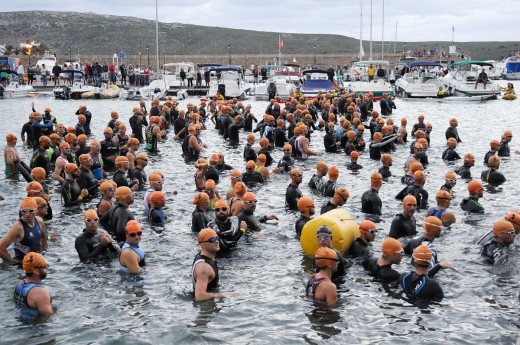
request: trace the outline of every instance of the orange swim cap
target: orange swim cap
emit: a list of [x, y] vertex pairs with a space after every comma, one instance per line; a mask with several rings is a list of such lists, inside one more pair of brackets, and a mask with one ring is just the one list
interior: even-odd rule
[[110, 188], [113, 188], [113, 186], [111, 182], [107, 181], [103, 181], [100, 185], [100, 191], [105, 191]]
[[31, 174], [35, 179], [39, 180], [43, 180], [46, 176], [46, 170], [41, 167], [36, 167], [31, 170]]
[[123, 186], [116, 188], [116, 190], [115, 195], [118, 201], [123, 201], [127, 196], [132, 195], [132, 191], [129, 187]]
[[14, 143], [17, 139], [16, 135], [13, 133], [8, 133], [6, 136], [6, 142], [10, 144]]
[[451, 196], [449, 192], [445, 190], [439, 190], [436, 194], [436, 199], [447, 200], [451, 200], [452, 197]]
[[165, 196], [163, 192], [159, 191], [154, 191], [150, 196], [150, 200], [153, 205], [157, 207], [157, 206], [161, 206], [164, 205], [165, 201]]
[[71, 173], [79, 169], [75, 163], [67, 163], [65, 166], [65, 172], [69, 175], [71, 175]]
[[259, 142], [259, 145], [263, 148], [268, 146], [269, 144], [269, 140], [266, 138], [261, 138]]
[[383, 242], [381, 247], [383, 255], [385, 256], [389, 256], [394, 254], [399, 253], [403, 250], [402, 244], [397, 240], [391, 237], [387, 237]]
[[230, 171], [230, 176], [237, 177], [237, 176], [241, 176], [241, 174], [239, 170], [238, 169], [234, 169]]
[[245, 184], [242, 182], [237, 182], [234, 186], [234, 190], [237, 196], [242, 196], [247, 192], [247, 188]]
[[99, 218], [97, 212], [93, 209], [87, 209], [84, 214], [84, 219]]
[[125, 228], [126, 234], [130, 234], [142, 231], [142, 228], [140, 224], [135, 220], [129, 220], [126, 225]]
[[392, 160], [392, 156], [389, 154], [383, 154], [381, 157], [381, 162], [385, 164], [387, 164], [391, 162]]
[[213, 229], [209, 228], [204, 228], [203, 230], [202, 228], [198, 234], [197, 239], [200, 245], [202, 246], [202, 244], [208, 242], [210, 238], [217, 237], [218, 235]]
[[87, 161], [92, 158], [91, 157], [89, 154], [88, 154], [81, 154], [79, 158], [80, 162], [82, 163]]
[[66, 148], [71, 148], [70, 144], [68, 142], [64, 141], [60, 143], [59, 146], [60, 151], [61, 151]]
[[251, 192], [246, 192], [244, 195], [243, 199], [244, 201], [248, 201], [257, 200], [257, 198], [255, 194]]
[[292, 152], [292, 146], [289, 144], [284, 144], [283, 149], [283, 150], [287, 150]]
[[148, 159], [148, 157], [146, 153], [142, 152], [136, 155], [136, 160], [140, 160], [147, 161]]
[[490, 142], [490, 146], [492, 149], [496, 149], [499, 148], [500, 144], [497, 140], [493, 139], [495, 140], [493, 140]]
[[210, 157], [209, 161], [211, 164], [215, 164], [218, 163], [218, 155], [216, 154], [212, 154]]
[[420, 170], [417, 170], [413, 175], [414, 183], [419, 183], [417, 184], [424, 183], [426, 176], [424, 172]]
[[359, 230], [361, 234], [364, 234], [371, 230], [375, 230], [376, 228], [376, 226], [372, 221], [368, 220], [363, 220], [359, 225]]
[[215, 202], [214, 207], [215, 208], [225, 208], [229, 207], [227, 202], [223, 199], [219, 199]]
[[479, 193], [482, 189], [483, 191], [483, 186], [481, 182], [477, 180], [473, 180], [469, 182], [467, 187], [469, 192], [472, 194], [474, 194]]
[[417, 171], [421, 171], [423, 170], [423, 166], [422, 163], [418, 162], [412, 162], [409, 167], [411, 172], [414, 173]]
[[246, 138], [248, 141], [255, 140], [255, 135], [251, 133], [247, 135]]
[[510, 231], [514, 231], [514, 227], [512, 223], [506, 220], [498, 220], [493, 226], [493, 232], [495, 236], [499, 236], [501, 233]]
[[416, 264], [422, 266], [428, 266], [432, 258], [432, 252], [430, 248], [429, 248], [425, 245], [420, 245], [413, 250], [413, 254], [412, 257], [415, 265]]
[[50, 139], [48, 136], [42, 135], [39, 139], [39, 143], [50, 143], [51, 140]]
[[115, 162], [116, 166], [118, 166], [119, 168], [119, 166], [129, 162], [128, 158], [125, 156], [118, 156], [117, 158], [116, 156]]
[[203, 202], [209, 202], [210, 200], [209, 196], [207, 193], [203, 192], [199, 192], [195, 194], [192, 204], [200, 206]]
[[340, 187], [335, 190], [335, 194], [339, 195], [341, 197], [345, 200], [345, 203], [348, 200], [349, 196], [350, 196], [349, 191], [346, 187]]
[[43, 191], [43, 187], [39, 182], [35, 181], [30, 181], [26, 186], [26, 191], [29, 196], [33, 196], [38, 193], [42, 191]]
[[359, 154], [358, 151], [352, 151], [350, 154], [350, 158], [353, 160], [357, 160], [359, 158]]
[[500, 163], [500, 158], [498, 156], [494, 155], [490, 157], [489, 156], [488, 162], [488, 166], [491, 167], [498, 167], [498, 166]]
[[45, 268], [46, 266], [46, 262], [45, 258], [41, 254], [34, 252], [30, 252], [25, 255], [23, 259], [22, 266], [24, 270], [27, 274], [36, 273], [38, 273], [41, 268]]
[[249, 168], [255, 169], [254, 168], [256, 167], [256, 163], [252, 160], [250, 160], [246, 163], [246, 167]]
[[321, 172], [328, 169], [328, 165], [323, 161], [318, 161], [316, 165], [316, 170], [319, 172]]
[[210, 190], [214, 189], [216, 185], [215, 181], [212, 179], [208, 179], [205, 183], [205, 189]]
[[330, 176], [334, 176], [335, 177], [339, 176], [339, 170], [337, 166], [334, 165], [330, 167], [328, 171], [328, 175]]
[[299, 198], [297, 204], [298, 210], [303, 213], [304, 212], [308, 209], [312, 207], [314, 207], [314, 202], [312, 198], [303, 196], [305, 197], [303, 197]]
[[449, 171], [445, 174], [445, 178], [448, 179], [453, 179], [451, 180], [455, 179], [456, 181], [457, 177], [457, 176], [455, 172], [450, 170], [451, 171]]
[[266, 155], [264, 154], [260, 154], [259, 156], [258, 154], [257, 161], [260, 162], [266, 162]]
[[41, 207], [39, 206], [46, 204], [46, 200], [41, 197], [35, 196], [36, 197], [32, 197], [36, 202], [37, 203], [37, 207]]
[[36, 209], [38, 205], [35, 199], [31, 197], [27, 197], [21, 200], [20, 209]]
[[338, 260], [337, 254], [333, 249], [326, 247], [319, 247], [317, 251], [315, 253], [315, 260], [318, 267], [323, 268], [324, 268], [332, 264], [333, 262]]
[[405, 196], [402, 203], [404, 204], [402, 205], [417, 205], [417, 201], [415, 197], [412, 195], [408, 195], [406, 196]]
[[371, 175], [371, 182], [375, 182], [377, 181], [382, 182], [382, 175], [378, 172], [373, 172]]
[[520, 226], [520, 213], [513, 211], [511, 212], [509, 212], [505, 217], [505, 219], [513, 224], [513, 226]]
[[437, 217], [433, 216], [430, 216], [425, 218], [423, 222], [423, 226], [426, 232], [431, 233], [439, 231], [442, 227], [443, 225], [441, 220]]
[[160, 174], [156, 173], [152, 173], [149, 177], [149, 181], [152, 182], [162, 181], [163, 178], [162, 178]]

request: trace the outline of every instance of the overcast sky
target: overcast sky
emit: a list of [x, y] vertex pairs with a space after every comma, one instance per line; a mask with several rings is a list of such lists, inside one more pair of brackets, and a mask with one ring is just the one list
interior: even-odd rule
[[[320, 1], [300, 0], [264, 1], [232, 0], [157, 0], [159, 5], [159, 22], [180, 23], [285, 33], [312, 33], [337, 34], [360, 38], [360, 0]], [[373, 41], [380, 41], [382, 37], [383, 9], [384, 3], [384, 39], [392, 42], [396, 35], [397, 22], [397, 41], [451, 41], [454, 26], [455, 41], [514, 41], [520, 39], [520, 27], [517, 23], [520, 12], [520, 1], [510, 0], [436, 0], [413, 1], [409, 0], [372, 0]], [[21, 11], [32, 10], [90, 12], [123, 16], [130, 16], [155, 20], [156, 14], [155, 0], [90, 0], [86, 1], [66, 0], [23, 0], [23, 1], [2, 1], [2, 11]], [[370, 0], [363, 0], [363, 40], [369, 39], [370, 23]]]

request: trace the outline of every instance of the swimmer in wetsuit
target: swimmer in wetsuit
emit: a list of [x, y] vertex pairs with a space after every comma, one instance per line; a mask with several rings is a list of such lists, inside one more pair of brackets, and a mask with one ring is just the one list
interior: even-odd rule
[[381, 215], [382, 202], [378, 194], [382, 184], [382, 178], [381, 173], [375, 172], [371, 174], [371, 188], [367, 191], [364, 192], [361, 198], [361, 209], [363, 213], [365, 213], [377, 215]]
[[286, 190], [285, 199], [285, 205], [286, 209], [293, 211], [298, 210], [297, 203], [298, 203], [298, 199], [302, 197], [303, 195], [299, 187], [303, 179], [303, 174], [300, 169], [295, 168], [290, 171], [291, 182]]
[[159, 191], [154, 191], [150, 196], [150, 208], [148, 213], [147, 218], [149, 222], [152, 226], [157, 226], [164, 227], [168, 219], [167, 215], [164, 213], [163, 209], [165, 205], [165, 196], [163, 192]]
[[480, 204], [478, 200], [483, 197], [483, 193], [484, 189], [482, 183], [477, 180], [473, 180], [468, 183], [467, 188], [470, 196], [465, 198], [461, 201], [460, 205], [463, 210], [470, 213], [484, 213], [484, 207]]
[[296, 221], [295, 225], [296, 235], [298, 239], [301, 237], [302, 230], [306, 223], [310, 221], [315, 213], [315, 205], [313, 199], [309, 197], [302, 197], [298, 199], [297, 205], [300, 212], [300, 217]]
[[247, 230], [247, 224], [243, 221], [239, 222], [238, 218], [232, 215], [228, 204], [224, 199], [219, 199], [214, 203], [215, 219], [209, 221], [208, 227], [213, 229], [217, 234], [219, 238], [221, 252], [227, 253], [232, 249], [236, 247], [238, 242], [242, 236]]
[[454, 170], [456, 174], [458, 174], [462, 178], [467, 179], [471, 179], [471, 173], [470, 169], [474, 166], [475, 160], [475, 159], [474, 155], [470, 153], [466, 153], [464, 156], [464, 164]]
[[383, 154], [381, 157], [381, 161], [383, 165], [384, 166], [377, 171], [382, 175], [382, 176], [385, 181], [392, 176], [393, 176], [391, 170], [390, 172], [390, 168], [392, 165], [392, 156], [389, 154]]
[[346, 164], [347, 168], [348, 169], [354, 171], [352, 172], [357, 172], [363, 168], [360, 164], [357, 163], [359, 156], [359, 152], [357, 151], [352, 151], [350, 154], [350, 156], [351, 162]]
[[312, 190], [320, 192], [323, 188], [324, 183], [326, 182], [322, 179], [328, 172], [328, 166], [325, 162], [321, 161], [319, 161], [316, 165], [316, 173], [312, 176], [310, 180], [309, 179], [308, 187]]
[[346, 256], [356, 259], [360, 261], [367, 259], [371, 257], [373, 252], [372, 247], [372, 243], [375, 239], [378, 230], [373, 222], [369, 220], [363, 220], [359, 225], [360, 236], [352, 243], [347, 252]]
[[412, 302], [421, 304], [422, 302], [437, 301], [441, 301], [444, 297], [444, 292], [440, 285], [435, 281], [428, 277], [428, 270], [429, 264], [432, 258], [432, 252], [426, 245], [421, 245], [413, 250], [413, 263], [415, 267], [415, 271], [401, 274], [398, 281], [399, 281], [401, 287], [408, 298], [412, 300]]
[[328, 202], [323, 205], [320, 211], [320, 214], [323, 214], [329, 211], [337, 208], [344, 205], [347, 201], [349, 197], [350, 196], [349, 191], [346, 187], [340, 187], [335, 190], [334, 196], [328, 201]]
[[455, 150], [457, 146], [457, 140], [454, 138], [449, 138], [447, 142], [448, 147], [442, 154], [442, 159], [445, 161], [450, 162], [461, 159], [460, 155], [459, 155]]
[[108, 251], [115, 253], [117, 253], [119, 249], [118, 245], [112, 242], [112, 238], [106, 233], [100, 233], [98, 230], [99, 218], [96, 211], [92, 209], [88, 209], [84, 215], [84, 219], [85, 227], [80, 235], [76, 237], [75, 243], [75, 247], [79, 257], [82, 262], [86, 262], [88, 263], [108, 259]]
[[461, 140], [458, 134], [457, 128], [458, 126], [458, 121], [456, 118], [452, 118], [449, 121], [449, 125], [451, 126], [447, 128], [445, 134], [446, 140], [449, 140], [450, 138], [454, 138], [458, 144]]
[[417, 202], [415, 197], [411, 195], [407, 195], [403, 200], [402, 205], [403, 211], [395, 216], [392, 221], [389, 233], [389, 237], [393, 238], [398, 239], [402, 237], [408, 237], [413, 236], [417, 233], [416, 224], [416, 220], [414, 216], [415, 212], [416, 212]]
[[320, 247], [316, 252], [314, 258], [316, 262], [316, 266], [319, 267], [320, 271], [312, 275], [309, 280], [306, 287], [306, 295], [312, 298], [316, 301], [323, 301], [327, 303], [327, 305], [332, 306], [336, 305], [337, 297], [337, 286], [331, 281], [332, 275], [337, 269], [339, 260], [336, 253], [333, 249], [325, 247]]
[[84, 200], [89, 194], [88, 190], [85, 188], [82, 189], [76, 181], [80, 175], [80, 170], [75, 163], [68, 163], [65, 167], [65, 172], [67, 177], [64, 181], [62, 185], [61, 194], [65, 207], [74, 206], [78, 205], [84, 202]]
[[16, 308], [18, 309], [21, 320], [28, 323], [36, 321], [41, 316], [48, 316], [54, 313], [51, 303], [51, 297], [49, 292], [42, 283], [42, 280], [46, 278], [47, 274], [47, 266], [46, 261], [42, 255], [34, 252], [30, 252], [23, 259], [22, 267], [26, 274], [25, 278], [17, 283], [13, 296]]
[[328, 175], [329, 177], [328, 181], [323, 184], [321, 191], [321, 195], [325, 197], [333, 197], [335, 192], [337, 188], [336, 182], [339, 176], [339, 170], [337, 166], [333, 165], [328, 171]]
[[393, 238], [389, 237], [383, 241], [381, 248], [382, 250], [382, 255], [380, 258], [374, 257], [368, 258], [362, 262], [363, 267], [377, 279], [385, 283], [391, 283], [395, 281], [400, 277], [400, 273], [393, 269], [391, 265], [399, 265], [404, 255], [404, 251], [400, 242]]
[[117, 201], [108, 212], [107, 212], [100, 218], [100, 222], [109, 233], [113, 236], [118, 243], [125, 241], [125, 229], [127, 222], [134, 219], [133, 213], [129, 210], [129, 206], [134, 202], [134, 196], [131, 189], [123, 186], [117, 188], [115, 194]]
[[495, 223], [493, 227], [493, 239], [489, 238], [486, 233], [477, 243], [481, 245], [481, 255], [487, 263], [494, 264], [503, 263], [507, 258], [507, 248], [515, 241], [516, 235], [515, 229], [513, 224], [506, 220], [500, 220]]
[[209, 218], [207, 213], [210, 202], [210, 198], [207, 193], [203, 192], [199, 192], [194, 195], [193, 203], [196, 207], [192, 214], [192, 222], [191, 227], [192, 231], [198, 233], [201, 229], [206, 228], [209, 222]]
[[194, 295], [194, 299], [198, 302], [210, 299], [228, 296], [237, 296], [237, 293], [218, 293], [219, 273], [217, 261], [215, 259], [216, 255], [220, 249], [219, 238], [216, 232], [212, 229], [208, 228], [203, 228], [198, 234], [197, 238], [198, 242], [201, 247], [201, 251], [195, 257], [192, 266], [192, 279]]
[[246, 192], [243, 199], [244, 207], [238, 215], [238, 217], [241, 222], [244, 221], [246, 222], [248, 231], [256, 232], [261, 230], [260, 227], [261, 223], [265, 223], [269, 220], [278, 220], [277, 216], [272, 214], [263, 216], [259, 218], [253, 213], [256, 209], [257, 202], [257, 198], [255, 194], [250, 192]]
[[484, 158], [484, 165], [487, 165], [490, 157], [494, 156], [497, 153], [500, 146], [500, 144], [497, 140], [493, 139], [490, 143], [490, 151], [487, 152]]
[[511, 131], [510, 130], [506, 130], [502, 136], [499, 149], [498, 148], [497, 155], [500, 157], [510, 157], [510, 149], [509, 144], [512, 140], [513, 135]]
[[400, 200], [404, 200], [404, 197], [408, 195], [413, 195], [417, 201], [417, 205], [419, 209], [427, 209], [428, 203], [428, 193], [423, 187], [425, 183], [425, 176], [424, 172], [419, 170], [414, 173], [414, 184], [411, 186], [407, 186], [396, 195], [396, 199]]
[[489, 184], [493, 186], [498, 186], [504, 183], [506, 179], [503, 174], [498, 171], [500, 164], [500, 158], [496, 155], [490, 157], [488, 161], [488, 169], [484, 170], [481, 174], [481, 179]]

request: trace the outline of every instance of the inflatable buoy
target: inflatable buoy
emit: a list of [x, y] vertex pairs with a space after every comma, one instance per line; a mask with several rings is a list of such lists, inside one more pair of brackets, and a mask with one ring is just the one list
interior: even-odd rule
[[504, 95], [502, 98], [502, 99], [507, 100], [514, 100], [518, 97], [516, 95], [512, 94], [506, 94], [508, 95]]
[[89, 92], [85, 92], [81, 94], [81, 98], [84, 99], [89, 99], [94, 97], [94, 92], [92, 91], [87, 91]]
[[302, 230], [300, 241], [303, 250], [307, 256], [313, 258], [316, 251], [319, 247], [316, 236], [318, 228], [323, 225], [328, 226], [333, 232], [332, 243], [333, 247], [343, 254], [346, 252], [351, 245], [360, 235], [358, 224], [353, 220], [351, 214], [344, 209], [336, 209], [330, 211], [315, 218], [306, 223]]

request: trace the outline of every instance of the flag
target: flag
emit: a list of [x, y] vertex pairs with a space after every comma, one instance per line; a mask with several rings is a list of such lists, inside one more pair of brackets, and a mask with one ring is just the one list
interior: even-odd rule
[[281, 35], [279, 35], [279, 47], [280, 49], [283, 48], [283, 41]]

